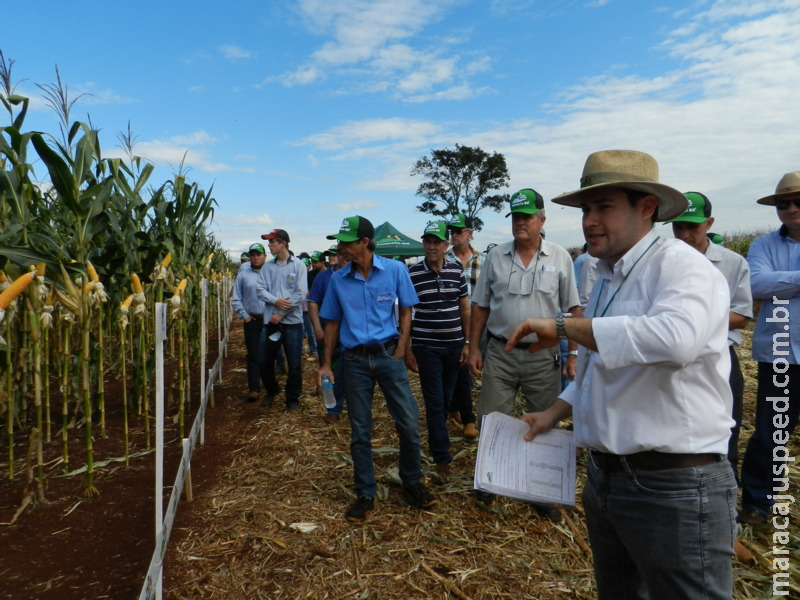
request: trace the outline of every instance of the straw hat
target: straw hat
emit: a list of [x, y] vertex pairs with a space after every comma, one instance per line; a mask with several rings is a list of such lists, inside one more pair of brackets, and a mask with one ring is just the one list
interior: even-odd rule
[[628, 150], [605, 150], [590, 154], [586, 161], [581, 179], [581, 189], [562, 194], [552, 199], [553, 203], [580, 208], [582, 195], [588, 191], [610, 187], [635, 190], [654, 195], [659, 201], [655, 221], [665, 221], [673, 219], [682, 214], [688, 207], [688, 201], [682, 192], [658, 182], [658, 164], [652, 156], [643, 152]]
[[775, 206], [777, 199], [792, 199], [800, 196], [800, 171], [795, 171], [783, 175], [776, 188], [775, 194], [767, 196], [757, 200], [757, 203], [764, 205]]

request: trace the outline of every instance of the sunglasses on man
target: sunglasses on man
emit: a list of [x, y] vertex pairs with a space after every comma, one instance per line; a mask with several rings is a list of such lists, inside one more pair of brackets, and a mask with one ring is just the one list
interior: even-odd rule
[[793, 203], [795, 207], [800, 208], [800, 197], [792, 200], [776, 200], [775, 205], [777, 209], [781, 211], [788, 210]]

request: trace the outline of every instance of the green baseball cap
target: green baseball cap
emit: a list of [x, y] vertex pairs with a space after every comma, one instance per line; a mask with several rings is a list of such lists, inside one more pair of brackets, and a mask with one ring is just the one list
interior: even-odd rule
[[248, 254], [249, 253], [257, 252], [258, 253], [265, 254], [265, 251], [264, 246], [260, 243], [253, 243], [249, 248]]
[[688, 208], [680, 215], [676, 218], [668, 222], [676, 222], [705, 223], [711, 216], [712, 205], [709, 199], [704, 194], [696, 192], [688, 192], [684, 194], [688, 201]]
[[536, 213], [544, 208], [544, 202], [543, 197], [533, 189], [527, 188], [519, 191], [513, 194], [510, 199], [510, 203], [511, 211], [505, 216], [507, 217], [514, 213], [522, 213], [532, 215]]
[[345, 242], [353, 242], [365, 238], [374, 239], [374, 228], [371, 222], [365, 218], [360, 216], [346, 217], [341, 223], [339, 232], [336, 234], [325, 236], [329, 239], [334, 239]]
[[338, 249], [337, 244], [332, 244], [329, 249], [323, 252], [323, 256], [327, 255], [330, 256], [336, 256], [338, 251]]
[[442, 241], [448, 241], [447, 233], [448, 223], [444, 221], [429, 221], [421, 237], [423, 240], [426, 236], [431, 235], [436, 237]]
[[459, 229], [463, 229], [465, 228], [472, 229], [472, 219], [468, 218], [462, 213], [458, 213], [451, 218], [448, 224], [448, 228]]
[[323, 259], [323, 253], [319, 251], [313, 251], [310, 256], [310, 260], [316, 262], [321, 262]]

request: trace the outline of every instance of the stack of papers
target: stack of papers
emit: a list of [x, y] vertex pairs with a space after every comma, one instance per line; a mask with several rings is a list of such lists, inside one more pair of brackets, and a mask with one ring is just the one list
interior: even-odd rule
[[475, 470], [474, 489], [527, 501], [560, 504], [571, 506], [575, 505], [576, 454], [572, 431], [556, 429], [539, 434], [530, 442], [524, 440], [523, 435], [530, 429], [524, 421], [494, 411], [483, 417]]

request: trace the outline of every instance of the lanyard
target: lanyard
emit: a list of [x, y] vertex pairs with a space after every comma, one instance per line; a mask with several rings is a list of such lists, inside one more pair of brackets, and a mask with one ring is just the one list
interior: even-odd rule
[[[622, 280], [622, 281], [612, 296], [599, 316], [602, 317], [606, 314], [609, 308], [627, 279], [637, 264], [647, 253], [651, 248], [660, 238], [658, 235], [648, 246], [637, 259]], [[606, 279], [603, 279], [601, 285], [600, 292], [598, 293], [593, 312], [592, 317], [598, 316], [597, 313], [598, 305], [603, 292], [604, 286]]]

